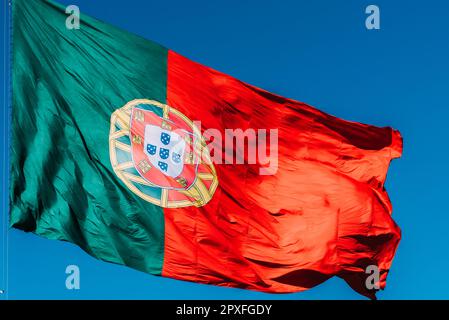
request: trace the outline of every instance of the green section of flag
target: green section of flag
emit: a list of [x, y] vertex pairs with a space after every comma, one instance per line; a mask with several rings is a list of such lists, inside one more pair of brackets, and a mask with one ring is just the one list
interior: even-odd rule
[[162, 208], [152, 205], [133, 194], [117, 177], [112, 169], [109, 156], [109, 134], [111, 114], [131, 100], [141, 98], [156, 100], [165, 103], [167, 50], [161, 46], [88, 17], [81, 12], [80, 29], [67, 30], [65, 7], [44, 0], [14, 0], [13, 5], [13, 100], [11, 140], [10, 217], [11, 226], [35, 233], [51, 239], [65, 240], [75, 243], [94, 256], [103, 260], [126, 265], [149, 273], [160, 274], [162, 269], [164, 240], [164, 222]]

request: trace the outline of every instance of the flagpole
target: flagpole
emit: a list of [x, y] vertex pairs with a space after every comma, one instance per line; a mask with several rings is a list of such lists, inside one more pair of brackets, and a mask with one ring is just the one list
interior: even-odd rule
[[12, 46], [11, 48], [12, 42], [12, 0], [6, 0], [3, 2], [4, 8], [4, 36], [3, 47], [4, 57], [3, 61], [4, 67], [4, 89], [3, 127], [3, 135], [2, 133], [3, 140], [2, 147], [3, 151], [2, 168], [2, 210], [3, 214], [2, 225], [2, 242], [3, 246], [2, 255], [3, 268], [2, 281], [2, 285], [0, 288], [0, 297], [9, 300], [9, 234], [8, 230], [9, 220], [9, 164], [10, 130], [9, 131], [12, 103], [11, 85], [12, 77], [11, 73], [12, 71]]

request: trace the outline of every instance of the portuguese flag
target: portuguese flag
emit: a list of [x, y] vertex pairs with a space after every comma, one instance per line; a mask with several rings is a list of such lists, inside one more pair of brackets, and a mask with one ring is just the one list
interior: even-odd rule
[[[67, 29], [65, 7], [50, 1], [38, 0], [13, 0], [13, 94], [10, 169], [10, 226], [51, 239], [71, 241], [98, 259], [128, 266], [151, 274], [201, 283], [279, 293], [307, 290], [333, 276], [342, 277], [358, 292], [372, 297], [376, 288], [383, 288], [400, 238], [400, 230], [391, 217], [392, 207], [384, 186], [390, 160], [401, 156], [402, 140], [398, 131], [338, 119], [303, 103], [275, 95], [192, 61], [168, 49], [82, 14], [79, 29]], [[365, 285], [369, 265], [377, 267], [380, 276], [373, 291]]]

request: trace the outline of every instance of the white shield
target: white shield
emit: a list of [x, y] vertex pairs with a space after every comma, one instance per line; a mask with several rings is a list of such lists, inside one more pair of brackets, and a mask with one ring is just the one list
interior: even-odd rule
[[180, 175], [183, 170], [184, 164], [184, 156], [186, 143], [180, 135], [175, 132], [166, 130], [154, 125], [146, 125], [145, 128], [144, 147], [144, 151], [153, 166], [166, 175], [174, 178]]

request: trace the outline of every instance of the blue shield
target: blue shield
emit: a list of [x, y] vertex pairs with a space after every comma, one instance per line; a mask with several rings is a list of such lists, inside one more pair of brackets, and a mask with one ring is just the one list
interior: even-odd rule
[[164, 132], [162, 132], [160, 138], [161, 141], [164, 145], [168, 145], [170, 142], [170, 135]]
[[156, 151], [157, 147], [151, 144], [147, 144], [147, 152], [151, 155], [155, 155], [156, 153]]
[[160, 148], [159, 152], [160, 158], [164, 160], [168, 158], [169, 156], [169, 150], [165, 148]]
[[172, 158], [173, 162], [178, 163], [182, 162], [181, 161], [181, 155], [177, 153], [173, 152], [175, 153], [172, 153]]
[[160, 161], [159, 160], [158, 165], [161, 170], [162, 171], [167, 172], [168, 168], [168, 164], [164, 162]]

